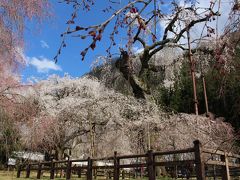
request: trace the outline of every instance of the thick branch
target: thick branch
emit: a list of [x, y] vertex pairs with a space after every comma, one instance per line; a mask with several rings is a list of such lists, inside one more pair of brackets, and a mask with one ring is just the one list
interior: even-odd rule
[[173, 42], [176, 43], [177, 43], [186, 31], [192, 28], [195, 24], [203, 22], [208, 21], [210, 17], [217, 15], [218, 15], [217, 13], [213, 13], [213, 15], [209, 16], [211, 15], [204, 17], [206, 18], [202, 18], [197, 20], [191, 21], [184, 29], [183, 28]]
[[[145, 49], [146, 45], [146, 42], [141, 38], [139, 36], [141, 32], [142, 28], [139, 26], [138, 30], [134, 38], [133, 39], [134, 41], [133, 42], [134, 44], [137, 40], [138, 41], [142, 44]], [[149, 25], [147, 24], [154, 18], [155, 14], [151, 16], [145, 23], [145, 25]]]
[[165, 29], [163, 37], [163, 40], [167, 39], [167, 35], [168, 31], [173, 31], [173, 26], [178, 19], [178, 17], [180, 12], [181, 11], [177, 12], [172, 20]]
[[146, 43], [145, 42], [142, 38], [138, 37], [135, 37], [134, 40], [134, 42], [139, 41], [145, 49], [146, 46]]
[[[162, 49], [163, 49], [164, 45], [172, 41], [174, 39], [164, 39], [166, 40], [159, 41], [155, 43], [151, 46], [148, 48], [153, 51], [150, 52], [152, 53], [149, 54], [150, 57], [154, 55], [156, 53]], [[159, 46], [158, 48], [156, 48], [155, 50], [154, 48], [156, 47]], [[153, 50], [152, 49], [153, 49], [154, 49], [154, 50]]]

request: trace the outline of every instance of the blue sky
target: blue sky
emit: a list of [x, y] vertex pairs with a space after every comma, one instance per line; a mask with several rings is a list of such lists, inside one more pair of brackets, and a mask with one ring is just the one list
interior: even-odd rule
[[[81, 41], [76, 38], [67, 38], [67, 47], [64, 49], [59, 57], [57, 65], [53, 63], [53, 59], [57, 52], [60, 44], [61, 40], [60, 34], [67, 28], [66, 24], [67, 20], [70, 16], [72, 11], [71, 6], [67, 6], [64, 4], [58, 3], [54, 0], [52, 0], [53, 17], [48, 20], [46, 20], [40, 25], [34, 21], [26, 23], [25, 40], [26, 45], [25, 46], [24, 55], [27, 60], [27, 64], [22, 73], [22, 81], [25, 82], [29, 79], [46, 79], [49, 75], [53, 74], [57, 74], [62, 76], [66, 73], [74, 77], [78, 77], [82, 75], [90, 70], [92, 61], [99, 55], [103, 54], [104, 49], [98, 47], [94, 52], [89, 53], [85, 60], [86, 61], [81, 61], [80, 51], [87, 45], [86, 42]], [[94, 20], [92, 19], [96, 18], [92, 15], [83, 20], [87, 22]]]
[[[71, 15], [72, 11], [72, 7], [63, 3], [58, 3], [58, 0], [51, 0], [53, 15], [50, 19], [44, 21], [40, 25], [34, 21], [32, 22], [26, 22], [26, 29], [24, 38], [25, 42], [24, 56], [27, 61], [27, 65], [22, 72], [22, 81], [26, 82], [30, 79], [34, 81], [34, 79], [46, 79], [49, 75], [54, 74], [62, 76], [66, 73], [73, 77], [78, 77], [90, 71], [92, 62], [99, 56], [106, 55], [106, 50], [109, 44], [109, 33], [113, 30], [112, 24], [106, 31], [101, 42], [97, 42], [97, 46], [94, 51], [90, 50], [89, 51], [84, 61], [81, 60], [81, 51], [89, 45], [90, 41], [88, 40], [82, 40], [77, 38], [69, 37], [66, 39], [67, 46], [62, 52], [58, 59], [58, 63], [56, 65], [53, 59], [57, 52], [61, 42], [60, 34], [67, 28], [67, 21]], [[82, 12], [78, 16], [78, 20], [74, 26], [79, 25], [87, 25], [100, 23], [112, 14], [103, 13], [102, 10], [108, 6], [108, 1], [104, 0], [98, 0], [89, 13]], [[126, 40], [126, 35], [121, 30], [116, 40], [117, 46], [112, 50], [112, 54], [118, 52], [119, 47], [124, 47]], [[209, 0], [203, 0], [199, 3], [204, 7], [209, 7]], [[162, 10], [166, 13], [169, 9], [169, 6], [161, 5]], [[134, 47], [137, 51], [141, 46], [135, 45]], [[223, 6], [221, 10], [225, 10], [229, 8]], [[122, 5], [128, 1], [121, 0]], [[179, 0], [180, 4], [185, 0]], [[158, 29], [160, 34], [162, 29]], [[227, 18], [226, 14], [225, 20]]]
[[[73, 77], [78, 77], [90, 71], [92, 63], [98, 56], [104, 56], [109, 45], [109, 35], [113, 28], [111, 24], [108, 29], [107, 28], [101, 42], [97, 42], [97, 46], [94, 51], [90, 50], [89, 51], [84, 61], [81, 61], [81, 51], [89, 45], [89, 41], [71, 37], [67, 38], [67, 46], [62, 52], [58, 59], [58, 63], [55, 65], [53, 59], [57, 52], [61, 42], [60, 34], [64, 32], [67, 27], [66, 23], [71, 15], [72, 11], [72, 7], [63, 3], [58, 3], [59, 1], [55, 0], [51, 0], [53, 13], [53, 17], [48, 20], [43, 21], [40, 25], [34, 21], [32, 22], [26, 22], [25, 41], [24, 57], [27, 61], [27, 64], [22, 73], [22, 81], [26, 82], [30, 79], [34, 81], [34, 79], [46, 79], [49, 75], [54, 74], [62, 76], [66, 73]], [[112, 12], [108, 13], [101, 12], [102, 10], [109, 6], [108, 1], [100, 0], [95, 4], [89, 13], [83, 12], [77, 16], [81, 25], [83, 24], [87, 25], [100, 23], [112, 14]], [[118, 51], [119, 47], [125, 47], [127, 37], [126, 32], [120, 31], [116, 38], [117, 45], [112, 49], [112, 53], [118, 56]], [[133, 49], [137, 51], [140, 47], [139, 45], [135, 45]], [[121, 6], [129, 1], [122, 0]], [[116, 5], [116, 9], [120, 7], [120, 5]], [[75, 25], [78, 25], [78, 20]]]

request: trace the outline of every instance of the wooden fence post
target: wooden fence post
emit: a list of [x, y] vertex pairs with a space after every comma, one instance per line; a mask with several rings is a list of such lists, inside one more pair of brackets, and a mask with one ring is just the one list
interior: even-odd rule
[[213, 179], [216, 180], [217, 180], [216, 167], [216, 165], [213, 165]]
[[66, 173], [66, 180], [70, 180], [71, 178], [71, 173], [72, 163], [69, 159], [68, 161]]
[[22, 167], [21, 163], [18, 167], [17, 174], [17, 178], [20, 178]]
[[92, 158], [91, 160], [89, 156], [88, 158], [88, 162], [87, 171], [87, 180], [92, 180]]
[[228, 158], [226, 153], [223, 154], [225, 155], [221, 155], [221, 161], [225, 162], [225, 166], [222, 166], [222, 179], [225, 180], [230, 180], [229, 167], [228, 162]]
[[126, 171], [122, 170], [122, 179], [125, 179], [125, 172]]
[[149, 180], [154, 180], [156, 179], [155, 170], [154, 165], [155, 167], [154, 162], [155, 164], [154, 160], [155, 162], [154, 158], [155, 159], [153, 155], [153, 151], [151, 150], [149, 150], [147, 154], [147, 165]]
[[197, 180], [203, 180], [207, 179], [205, 177], [205, 170], [204, 161], [202, 155], [201, 144], [199, 140], [196, 140], [193, 142], [194, 144], [195, 153], [194, 151], [195, 157], [195, 164], [196, 164], [195, 168]]
[[108, 179], [112, 179], [112, 172], [110, 171], [108, 171]]
[[37, 174], [37, 179], [40, 179], [41, 178], [41, 174], [42, 164], [40, 163], [39, 162]]
[[17, 172], [17, 178], [20, 178], [21, 174], [22, 166], [23, 165], [19, 164]]
[[114, 151], [114, 172], [113, 179], [115, 180], [119, 180], [120, 171], [119, 170], [119, 159], [117, 157], [117, 151]]
[[50, 174], [50, 178], [51, 180], [54, 179], [55, 166], [55, 162], [54, 164], [53, 160], [51, 160], [51, 165]]
[[78, 172], [78, 178], [81, 178], [81, 167], [78, 167], [77, 174]]
[[29, 178], [30, 176], [31, 165], [29, 164], [28, 163], [26, 170], [26, 178]]
[[117, 151], [115, 151], [114, 154], [114, 179], [112, 180], [119, 180], [120, 171], [119, 168], [120, 161], [118, 157], [117, 156]]

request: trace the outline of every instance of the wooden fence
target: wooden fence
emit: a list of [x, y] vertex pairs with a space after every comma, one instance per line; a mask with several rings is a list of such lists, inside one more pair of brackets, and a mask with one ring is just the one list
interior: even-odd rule
[[[113, 180], [126, 179], [126, 168], [128, 172], [133, 170], [136, 172], [140, 170], [142, 175], [148, 177], [149, 180], [155, 180], [157, 167], [164, 167], [173, 173], [169, 173], [176, 178], [180, 176], [186, 178], [194, 177], [198, 180], [204, 180], [209, 177], [213, 177], [215, 180], [218, 176], [224, 180], [229, 180], [231, 176], [240, 176], [240, 155], [228, 153], [218, 150], [203, 149], [200, 142], [197, 139], [194, 143], [194, 147], [186, 149], [163, 152], [154, 152], [150, 149], [146, 154], [130, 155], [117, 155], [117, 152], [114, 152], [114, 156], [110, 157], [94, 159], [88, 158], [89, 159], [78, 160], [56, 161], [36, 163], [32, 163], [25, 166], [19, 165], [17, 173], [17, 179], [21, 176], [21, 171], [26, 171], [25, 177], [29, 179], [31, 171], [37, 171], [37, 179], [41, 178], [43, 172], [50, 171], [50, 179], [54, 179], [57, 171], [64, 171], [66, 179], [70, 180], [73, 174], [77, 174], [79, 178], [84, 175], [87, 180], [96, 179], [98, 170], [106, 170], [108, 173], [108, 178], [113, 178]], [[112, 163], [104, 165], [95, 165], [99, 161], [107, 161]], [[181, 171], [188, 172], [189, 173], [184, 173]], [[83, 165], [77, 165], [75, 164], [82, 164]], [[135, 159], [135, 161], [129, 161]]]

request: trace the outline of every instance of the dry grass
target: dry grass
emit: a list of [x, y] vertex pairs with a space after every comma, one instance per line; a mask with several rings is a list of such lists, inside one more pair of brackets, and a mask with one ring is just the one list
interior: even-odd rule
[[[21, 174], [21, 178], [16, 178], [17, 171], [16, 173], [15, 169], [14, 171], [0, 171], [0, 180], [36, 180], [37, 175], [36, 172], [31, 172], [30, 177], [31, 178], [24, 178], [26, 174], [24, 173], [26, 172], [22, 172]], [[40, 178], [43, 180], [49, 180], [50, 178], [50, 177], [49, 173], [45, 172], [43, 177]], [[84, 178], [77, 178], [76, 175], [73, 175], [71, 179], [72, 180], [85, 180], [86, 178], [82, 177]], [[157, 180], [173, 180], [170, 178], [165, 177], [167, 178], [161, 178]], [[136, 178], [138, 179], [133, 179], [136, 180], [146, 180], [149, 178]], [[55, 178], [55, 180], [64, 180], [67, 178]], [[102, 178], [98, 177], [97, 180], [102, 180], [106, 178]], [[131, 180], [133, 180], [132, 178]]]
[[[33, 179], [35, 180], [37, 175], [36, 174], [35, 172], [34, 172], [30, 174], [30, 178], [24, 178], [25, 176], [25, 172], [22, 172], [21, 174], [21, 178], [16, 178], [16, 176], [17, 172], [15, 171], [0, 171], [0, 180], [33, 180]], [[49, 173], [45, 173], [43, 177], [41, 179], [45, 180], [50, 179], [50, 177]], [[85, 178], [80, 179], [82, 178], [75, 178], [74, 176], [70, 179], [75, 180], [82, 180]], [[67, 178], [54, 178], [57, 180], [64, 180]]]

